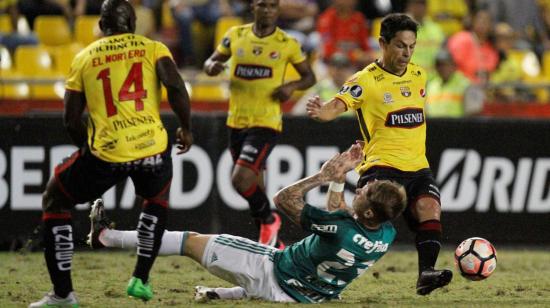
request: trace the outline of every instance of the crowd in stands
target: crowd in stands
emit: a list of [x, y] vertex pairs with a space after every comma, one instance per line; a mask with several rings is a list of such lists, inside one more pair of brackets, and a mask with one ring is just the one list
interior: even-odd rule
[[[305, 95], [317, 94], [329, 96], [337, 90], [348, 75], [370, 63], [379, 56], [378, 41], [380, 22], [384, 15], [393, 12], [406, 12], [420, 24], [415, 51], [412, 61], [424, 67], [429, 75], [428, 95], [431, 105], [427, 115], [459, 117], [479, 113], [484, 103], [548, 102], [550, 83], [550, 0], [280, 0], [279, 26], [299, 40], [315, 69], [319, 83]], [[45, 90], [44, 79], [60, 80], [67, 73], [69, 58], [100, 35], [97, 25], [97, 18], [102, 0], [0, 0], [0, 79], [12, 81], [0, 83], [1, 96], [13, 98], [42, 95], [47, 98], [59, 96], [59, 89]], [[251, 18], [248, 0], [130, 0], [138, 14], [138, 33], [165, 42], [172, 51], [182, 72], [193, 83], [199, 84], [204, 80], [211, 87], [212, 81], [198, 73], [204, 61], [219, 42], [229, 27], [249, 22]], [[27, 71], [18, 65], [28, 65], [33, 62], [26, 57], [34, 47], [42, 57]], [[295, 107], [293, 113], [300, 114], [300, 101]], [[206, 91], [220, 94], [224, 100], [225, 91]], [[35, 82], [14, 81], [33, 79], [40, 79]], [[224, 86], [223, 77], [218, 82], [220, 88]], [[298, 102], [302, 93], [293, 99]], [[291, 69], [288, 78], [293, 78]], [[27, 92], [20, 90], [27, 86]]]

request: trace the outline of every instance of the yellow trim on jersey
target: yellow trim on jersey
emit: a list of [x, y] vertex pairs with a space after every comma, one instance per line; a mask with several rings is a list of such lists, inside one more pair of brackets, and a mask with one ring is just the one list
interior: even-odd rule
[[74, 58], [69, 75], [66, 81], [66, 89], [85, 93], [89, 113], [88, 126], [88, 144], [93, 154], [104, 161], [113, 162], [127, 162], [151, 156], [165, 151], [168, 145], [167, 134], [159, 115], [161, 97], [160, 84], [156, 71], [156, 61], [163, 57], [172, 57], [167, 47], [163, 44], [135, 34], [120, 34], [99, 39], [85, 48]]
[[288, 63], [297, 64], [306, 60], [299, 43], [293, 38], [277, 27], [271, 35], [260, 38], [256, 36], [252, 30], [252, 24], [248, 24], [230, 28], [217, 48], [218, 53], [231, 56], [229, 68], [230, 76], [230, 99], [228, 115], [226, 124], [230, 127], [235, 128], [264, 127], [282, 131], [282, 115], [280, 102], [270, 96], [276, 88], [283, 84], [285, 72]]
[[342, 100], [348, 108], [355, 109], [365, 143], [364, 152], [364, 161], [356, 168], [360, 175], [372, 166], [388, 166], [404, 171], [415, 171], [429, 167], [425, 154], [426, 127], [424, 107], [426, 99], [426, 72], [417, 65], [410, 63], [402, 77], [386, 71], [376, 63], [372, 63], [362, 70], [353, 75], [343, 86], [335, 98]]

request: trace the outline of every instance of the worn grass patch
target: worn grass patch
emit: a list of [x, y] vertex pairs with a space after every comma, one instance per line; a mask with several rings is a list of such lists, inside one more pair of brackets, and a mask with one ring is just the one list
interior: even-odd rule
[[[352, 284], [342, 295], [343, 301], [329, 303], [325, 306], [378, 307], [434, 306], [445, 307], [494, 307], [511, 306], [550, 307], [550, 252], [540, 250], [527, 250], [499, 249], [497, 270], [489, 279], [479, 282], [471, 282], [464, 279], [454, 270], [455, 277], [449, 286], [426, 297], [415, 296], [416, 268], [416, 251], [391, 251], [378, 263]], [[75, 255], [73, 266], [73, 276], [74, 284], [81, 306], [98, 307], [177, 307], [198, 306], [192, 299], [194, 285], [221, 286], [231, 285], [211, 275], [194, 262], [183, 257], [172, 256], [158, 258], [152, 273], [152, 282], [155, 293], [154, 299], [147, 304], [127, 298], [125, 294], [125, 286], [132, 272], [136, 259], [134, 253], [118, 251], [106, 251], [90, 252], [78, 251]], [[0, 307], [22, 307], [38, 299], [51, 288], [42, 253], [5, 253], [0, 253]], [[276, 306], [285, 305], [256, 301], [243, 300], [241, 301], [221, 301], [205, 304], [212, 306]], [[441, 252], [438, 267], [454, 268], [451, 250]]]

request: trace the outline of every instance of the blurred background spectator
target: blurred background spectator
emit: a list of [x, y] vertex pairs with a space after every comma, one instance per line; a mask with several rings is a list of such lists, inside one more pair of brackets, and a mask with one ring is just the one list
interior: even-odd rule
[[280, 14], [278, 20], [278, 26], [286, 32], [296, 38], [301, 44], [303, 49], [308, 53], [312, 52], [318, 44], [318, 37], [315, 32], [316, 18], [319, 13], [319, 8], [317, 2], [314, 0], [280, 0]]
[[420, 24], [417, 35], [417, 40], [414, 53], [411, 61], [423, 67], [427, 71], [429, 79], [433, 78], [435, 73], [434, 70], [435, 58], [438, 52], [441, 48], [445, 40], [445, 35], [440, 26], [436, 23], [427, 15], [428, 9], [427, 4], [427, 0], [408, 0], [405, 11], [408, 14]]
[[2, 0], [0, 3], [0, 16], [3, 20], [0, 26], [0, 45], [5, 46], [12, 54], [19, 45], [35, 45], [39, 42], [36, 36], [28, 32], [23, 34], [23, 31], [19, 31], [19, 11], [17, 5], [17, 0]]
[[474, 83], [484, 83], [488, 81], [490, 73], [496, 69], [498, 62], [498, 53], [493, 42], [493, 28], [491, 16], [487, 10], [477, 10], [473, 15], [471, 26], [466, 30], [460, 31], [449, 38], [447, 47], [453, 57], [459, 71], [460, 71]]
[[535, 0], [480, 0], [478, 5], [487, 7], [495, 23], [503, 22], [509, 24], [514, 31], [517, 38], [514, 48], [521, 49], [531, 49], [540, 54], [546, 49], [550, 49], [550, 42], [549, 33], [544, 26], [543, 17], [539, 6]]
[[[306, 105], [309, 98], [316, 95], [320, 97], [322, 101], [328, 101], [334, 97], [334, 96], [340, 89], [346, 80], [355, 72], [355, 68], [349, 58], [344, 54], [336, 51], [326, 62], [325, 72], [316, 70], [318, 80], [316, 84], [305, 92], [305, 93], [297, 103], [293, 107], [291, 114], [296, 115], [306, 115]], [[344, 115], [354, 115], [354, 113], [350, 111], [343, 114]]]
[[58, 15], [65, 16], [70, 23], [72, 23], [74, 15], [71, 7], [69, 2], [60, 0], [18, 0], [18, 7], [20, 12], [26, 19], [28, 24], [33, 31], [34, 27], [34, 22], [37, 16], [44, 15]]
[[483, 102], [483, 92], [480, 87], [472, 84], [461, 72], [457, 70], [453, 58], [449, 52], [443, 49], [437, 55], [435, 61], [435, 68], [436, 74], [429, 83], [427, 89], [427, 100], [426, 113], [428, 117], [450, 117], [457, 118], [478, 113], [481, 111]]
[[[179, 45], [184, 65], [201, 65], [213, 49], [214, 35], [215, 25], [220, 17], [237, 15], [246, 8], [241, 1], [231, 0], [170, 0], [170, 5], [174, 20], [178, 28], [179, 38]], [[193, 36], [193, 32], [201, 34]]]
[[356, 66], [361, 67], [371, 63], [375, 58], [374, 54], [368, 42], [369, 34], [368, 24], [362, 13], [356, 10], [357, 0], [334, 0], [331, 6], [324, 11], [319, 17], [317, 27], [321, 40], [322, 57], [326, 60], [330, 58], [334, 53], [338, 52], [346, 54]]

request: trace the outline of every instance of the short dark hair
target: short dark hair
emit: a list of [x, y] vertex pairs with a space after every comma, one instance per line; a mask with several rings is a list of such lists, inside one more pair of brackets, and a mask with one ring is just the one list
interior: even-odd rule
[[367, 183], [370, 187], [366, 193], [366, 201], [362, 204], [354, 204], [354, 211], [359, 215], [369, 209], [371, 209], [374, 215], [372, 220], [377, 223], [381, 223], [392, 220], [399, 216], [405, 209], [407, 202], [406, 192], [403, 186], [395, 182], [387, 180], [379, 180]]
[[382, 21], [381, 26], [380, 35], [387, 44], [395, 37], [397, 32], [402, 31], [411, 31], [417, 34], [418, 28], [418, 24], [412, 18], [405, 14], [400, 13], [388, 14]]
[[101, 6], [100, 29], [107, 35], [122, 33], [134, 33], [135, 29], [135, 23], [136, 17], [135, 12], [131, 4], [125, 0], [105, 0]]

